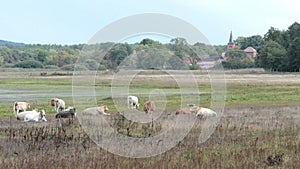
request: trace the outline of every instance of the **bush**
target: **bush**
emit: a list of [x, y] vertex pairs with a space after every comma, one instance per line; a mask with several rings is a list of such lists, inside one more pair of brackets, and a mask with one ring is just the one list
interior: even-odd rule
[[26, 61], [22, 61], [20, 62], [15, 64], [13, 67], [24, 68], [42, 68], [44, 67], [42, 63], [37, 61], [31, 60], [24, 60]]
[[[63, 65], [65, 66], [61, 67], [61, 70], [73, 71], [75, 67], [75, 65], [73, 64], [69, 64], [67, 65]], [[76, 70], [84, 71], [85, 70], [89, 70], [85, 67], [87, 66], [77, 64], [76, 66]]]
[[254, 62], [222, 62], [223, 67], [226, 69], [239, 69], [250, 68], [254, 68], [255, 66]]
[[7, 64], [0, 66], [3, 68], [13, 68], [14, 66], [14, 64], [8, 63]]
[[48, 69], [59, 69], [59, 67], [55, 65], [47, 65], [43, 68]]

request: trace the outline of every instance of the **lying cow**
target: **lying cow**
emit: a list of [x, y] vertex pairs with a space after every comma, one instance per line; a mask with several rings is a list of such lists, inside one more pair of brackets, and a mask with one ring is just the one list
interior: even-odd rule
[[15, 102], [13, 106], [13, 111], [16, 118], [18, 116], [16, 115], [20, 112], [23, 112], [27, 110], [29, 107], [30, 109], [30, 104], [26, 102]]
[[146, 103], [145, 101], [144, 108], [145, 109], [143, 109], [145, 113], [147, 113], [155, 111], [155, 105], [153, 101], [147, 101]]
[[101, 106], [97, 108], [98, 112], [103, 114], [106, 115], [111, 115], [107, 113], [105, 113], [109, 110], [108, 107], [106, 105], [102, 105], [104, 106]]
[[179, 114], [196, 114], [200, 108], [194, 104], [188, 104], [187, 106], [189, 107], [183, 107], [178, 109], [177, 108], [175, 113], [176, 115]]
[[35, 118], [38, 113], [39, 116], [41, 112], [45, 114], [45, 112], [46, 111], [42, 110], [39, 112], [36, 110], [32, 110], [30, 111], [24, 111], [17, 114], [17, 120], [24, 120], [25, 122], [25, 116], [27, 119], [27, 121], [30, 121], [33, 117], [33, 119], [37, 119]]
[[139, 107], [138, 97], [134, 96], [128, 96], [128, 108], [133, 109], [138, 109]]
[[202, 118], [203, 117], [213, 116], [217, 116], [217, 113], [216, 112], [212, 110], [207, 108], [199, 107], [199, 109], [196, 114], [197, 118], [198, 116]]
[[61, 111], [65, 109], [65, 104], [64, 100], [57, 98], [52, 98], [50, 101], [51, 106], [54, 107], [54, 108], [57, 113], [59, 113], [59, 109]]
[[44, 121], [46, 122], [47, 120], [45, 116], [45, 112], [46, 111], [42, 110], [39, 112], [38, 112], [35, 110], [34, 109], [31, 113], [27, 113], [24, 118], [24, 121], [27, 122], [32, 121], [36, 122], [40, 121]]

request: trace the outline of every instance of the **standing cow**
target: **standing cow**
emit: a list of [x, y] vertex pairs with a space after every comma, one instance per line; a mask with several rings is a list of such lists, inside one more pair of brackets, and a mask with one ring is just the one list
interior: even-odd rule
[[55, 110], [58, 114], [60, 110], [61, 111], [65, 109], [65, 104], [64, 100], [57, 98], [52, 98], [50, 101], [51, 106], [54, 107]]
[[134, 96], [128, 96], [128, 108], [133, 109], [138, 109], [139, 107], [138, 97]]
[[153, 101], [147, 101], [146, 103], [145, 101], [144, 108], [145, 113], [154, 112], [155, 110], [155, 105]]

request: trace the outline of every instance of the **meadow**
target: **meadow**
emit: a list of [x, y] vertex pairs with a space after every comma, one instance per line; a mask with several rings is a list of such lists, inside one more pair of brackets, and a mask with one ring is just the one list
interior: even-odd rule
[[[65, 100], [67, 105], [77, 107], [79, 112], [93, 105], [89, 97], [82, 99], [81, 103], [74, 104], [72, 89], [72, 72], [8, 70], [1, 70], [0, 75], [0, 122], [0, 168], [7, 168], [231, 168], [267, 168], [271, 167], [284, 168], [297, 168], [300, 164], [300, 94], [300, 73], [283, 73], [243, 72], [225, 71], [226, 87], [226, 94], [224, 111], [220, 118], [220, 122], [215, 126], [215, 130], [206, 142], [199, 144], [198, 139], [204, 123], [204, 119], [198, 119], [189, 134], [174, 147], [168, 151], [159, 155], [146, 158], [128, 158], [113, 154], [98, 146], [91, 140], [81, 126], [78, 120], [71, 122], [66, 119], [59, 123], [54, 117], [55, 113], [49, 102], [52, 97], [59, 97]], [[110, 108], [109, 112], [114, 118], [110, 119], [111, 126], [120, 134], [130, 137], [143, 137], [154, 136], [165, 129], [161, 122], [154, 122], [154, 127], [130, 122], [123, 118], [119, 118], [111, 92], [112, 88], [113, 72], [98, 72], [94, 78], [94, 97], [97, 104], [93, 106], [106, 104]], [[165, 111], [170, 117], [174, 117], [174, 110], [180, 106], [180, 88], [175, 80], [167, 74], [159, 71], [146, 71], [139, 74], [131, 81], [129, 88], [130, 93], [139, 93], [141, 103], [147, 100], [150, 92], [159, 90], [164, 91], [167, 102]], [[31, 102], [32, 108], [45, 109], [47, 115], [48, 123], [26, 123], [16, 120], [13, 115], [12, 108], [13, 103], [20, 100]], [[199, 88], [200, 105], [204, 107], [210, 107], [212, 89], [210, 83], [210, 75], [205, 71], [194, 71], [193, 73]], [[153, 92], [151, 97], [155, 98]], [[122, 99], [122, 92], [119, 99]]]

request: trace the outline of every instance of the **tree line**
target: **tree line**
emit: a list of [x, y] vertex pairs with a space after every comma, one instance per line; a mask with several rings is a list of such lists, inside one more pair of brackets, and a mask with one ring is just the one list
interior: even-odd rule
[[[85, 70], [105, 70], [107, 69], [116, 70], [120, 67], [132, 67], [140, 69], [200, 69], [198, 62], [207, 60], [212, 61], [216, 61], [217, 65], [222, 64], [224, 68], [228, 68], [232, 69], [260, 67], [268, 70], [285, 71], [299, 71], [300, 67], [300, 27], [299, 23], [295, 22], [285, 30], [281, 30], [271, 27], [264, 36], [256, 35], [248, 37], [238, 37], [235, 41], [236, 47], [232, 50], [227, 51], [227, 45], [210, 45], [202, 43], [189, 44], [185, 39], [180, 37], [172, 39], [169, 43], [163, 44], [158, 41], [146, 38], [141, 41], [134, 44], [109, 42], [105, 43], [93, 44], [61, 45], [42, 45], [38, 44], [32, 45], [16, 46], [6, 45], [0, 46], [0, 67], [37, 68], [51, 69], [72, 70], [76, 69]], [[248, 58], [243, 49], [249, 46], [256, 48], [258, 55], [254, 58]], [[225, 61], [221, 56], [225, 51]]]

